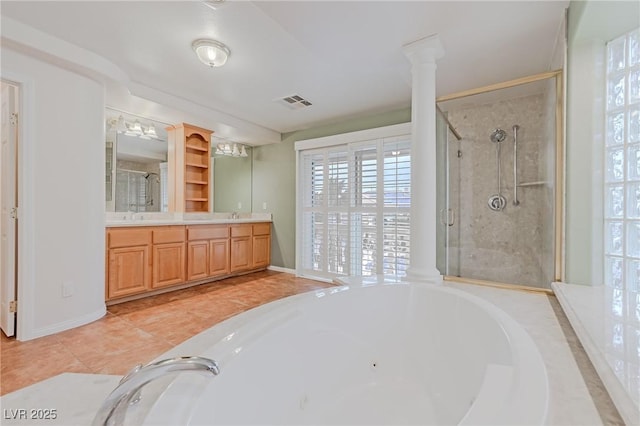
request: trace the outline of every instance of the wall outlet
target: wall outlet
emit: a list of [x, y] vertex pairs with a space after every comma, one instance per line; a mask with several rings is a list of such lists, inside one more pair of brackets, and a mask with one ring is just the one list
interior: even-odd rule
[[63, 282], [62, 287], [62, 296], [65, 298], [70, 297], [72, 296], [74, 292], [73, 283], [71, 282]]
[[263, 202], [262, 208], [264, 209], [262, 210], [267, 210], [267, 202]]
[[242, 209], [242, 202], [238, 202], [237, 206], [238, 210]]

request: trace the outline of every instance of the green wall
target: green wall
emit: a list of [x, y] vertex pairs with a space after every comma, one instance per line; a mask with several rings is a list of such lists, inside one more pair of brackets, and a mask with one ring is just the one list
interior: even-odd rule
[[[253, 211], [257, 213], [262, 212], [270, 212], [273, 216], [271, 259], [271, 265], [295, 270], [295, 259], [296, 187], [296, 159], [294, 146], [296, 141], [328, 136], [407, 122], [411, 121], [411, 112], [409, 108], [349, 120], [334, 124], [283, 134], [281, 143], [253, 147], [253, 166], [252, 195]], [[266, 209], [262, 208], [266, 202]]]

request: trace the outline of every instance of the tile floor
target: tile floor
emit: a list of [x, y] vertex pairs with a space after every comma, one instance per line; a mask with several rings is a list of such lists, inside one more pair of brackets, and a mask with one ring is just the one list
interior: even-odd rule
[[1, 333], [0, 348], [0, 396], [64, 372], [91, 373], [124, 375], [138, 363], [146, 363], [196, 334], [232, 316], [257, 306], [283, 297], [330, 286], [331, 284], [296, 277], [290, 274], [272, 271], [263, 271], [125, 303], [109, 306], [107, 315], [99, 320], [81, 327], [26, 342], [20, 342]]

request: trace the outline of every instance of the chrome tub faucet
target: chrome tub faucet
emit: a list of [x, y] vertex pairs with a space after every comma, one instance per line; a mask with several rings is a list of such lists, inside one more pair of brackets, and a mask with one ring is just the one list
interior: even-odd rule
[[135, 404], [141, 399], [141, 390], [146, 384], [172, 372], [183, 371], [199, 371], [211, 373], [215, 375], [219, 375], [219, 368], [216, 362], [210, 359], [201, 357], [178, 357], [160, 361], [143, 366], [139, 365], [122, 378], [119, 384], [107, 397], [98, 411], [92, 423], [93, 426], [111, 426], [123, 424], [128, 406]]

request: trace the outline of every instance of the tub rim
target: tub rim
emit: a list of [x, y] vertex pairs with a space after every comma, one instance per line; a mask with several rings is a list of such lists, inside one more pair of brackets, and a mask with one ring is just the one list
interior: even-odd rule
[[[494, 304], [478, 296], [457, 288], [450, 287], [445, 284], [436, 285], [428, 283], [416, 282], [385, 276], [355, 277], [340, 280], [340, 285], [322, 289], [313, 290], [279, 299], [253, 308], [225, 320], [191, 338], [169, 351], [181, 355], [206, 355], [239, 330], [251, 325], [281, 309], [286, 318], [288, 309], [295, 311], [295, 304], [307, 299], [312, 300], [336, 294], [370, 287], [387, 286], [413, 286], [427, 289], [431, 291], [447, 293], [466, 300], [478, 306], [496, 322], [505, 334], [512, 352], [513, 363], [521, 368], [515, 371], [513, 380], [509, 383], [499, 380], [497, 381], [507, 399], [497, 400], [489, 398], [491, 404], [487, 404], [486, 396], [495, 394], [496, 390], [495, 382], [485, 387], [486, 377], [474, 402], [468, 411], [461, 417], [460, 425], [502, 424], [506, 425], [525, 424], [545, 424], [548, 415], [549, 395], [549, 387], [546, 367], [537, 346], [524, 327], [508, 314]], [[148, 415], [162, 402], [170, 388], [180, 385], [180, 377], [176, 377], [149, 408]], [[185, 353], [181, 349], [201, 340], [206, 340], [207, 346], [202, 345], [200, 351]], [[263, 328], [270, 328], [273, 324], [266, 324]], [[221, 362], [221, 371], [225, 363]], [[506, 385], [508, 392], [504, 392]], [[483, 404], [477, 403], [479, 399]]]

